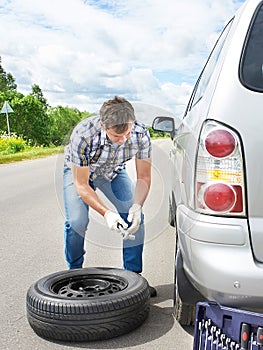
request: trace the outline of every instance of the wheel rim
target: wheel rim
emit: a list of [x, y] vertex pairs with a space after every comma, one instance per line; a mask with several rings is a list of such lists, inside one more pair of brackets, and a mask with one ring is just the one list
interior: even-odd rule
[[117, 293], [123, 290], [128, 286], [128, 282], [121, 278], [113, 276], [106, 276], [108, 275], [100, 276], [92, 275], [88, 276], [87, 275], [83, 276], [79, 276], [68, 278], [55, 282], [51, 287], [52, 292], [66, 298], [95, 298], [109, 295]]

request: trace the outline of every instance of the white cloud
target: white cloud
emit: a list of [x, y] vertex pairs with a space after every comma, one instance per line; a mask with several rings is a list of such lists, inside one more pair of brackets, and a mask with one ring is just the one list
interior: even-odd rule
[[[150, 104], [169, 110], [177, 115], [182, 114], [194, 82], [220, 29], [228, 21], [239, 5], [233, 0], [186, 0], [182, 1], [158, 0], [82, 0], [5, 0], [0, 3], [0, 28], [2, 67], [15, 77], [20, 92], [29, 93], [32, 84], [38, 84], [51, 105], [67, 105], [90, 111], [98, 110], [103, 101], [118, 94], [133, 101]], [[175, 71], [170, 80], [160, 79], [158, 73]]]

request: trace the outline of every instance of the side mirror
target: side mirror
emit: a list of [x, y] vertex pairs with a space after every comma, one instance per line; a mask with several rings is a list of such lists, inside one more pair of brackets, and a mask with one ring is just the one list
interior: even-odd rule
[[155, 118], [154, 119], [152, 125], [153, 130], [158, 131], [169, 133], [172, 139], [174, 138], [175, 134], [175, 123], [173, 118], [171, 117], [159, 116]]

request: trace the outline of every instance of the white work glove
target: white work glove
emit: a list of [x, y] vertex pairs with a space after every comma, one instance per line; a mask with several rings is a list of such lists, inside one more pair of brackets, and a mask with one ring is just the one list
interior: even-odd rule
[[126, 230], [128, 226], [125, 222], [120, 216], [119, 214], [114, 212], [110, 210], [107, 210], [104, 216], [107, 226], [112, 230], [116, 231], [116, 232], [120, 233], [122, 228]]
[[129, 210], [127, 221], [131, 223], [131, 225], [128, 229], [129, 233], [132, 234], [136, 232], [139, 228], [141, 221], [141, 217], [142, 209], [141, 205], [137, 204], [133, 204], [131, 208]]

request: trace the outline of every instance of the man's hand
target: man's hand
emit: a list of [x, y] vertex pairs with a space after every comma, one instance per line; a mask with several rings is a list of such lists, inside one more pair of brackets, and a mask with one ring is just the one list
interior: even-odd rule
[[133, 204], [129, 211], [127, 221], [131, 222], [132, 223], [130, 227], [128, 229], [129, 233], [132, 234], [136, 232], [139, 228], [141, 221], [141, 216], [142, 210], [141, 205], [137, 204]]
[[128, 225], [125, 222], [120, 216], [119, 214], [114, 212], [110, 210], [107, 210], [104, 216], [107, 226], [112, 230], [113, 230], [119, 233], [121, 232], [121, 226], [123, 229], [127, 229]]

